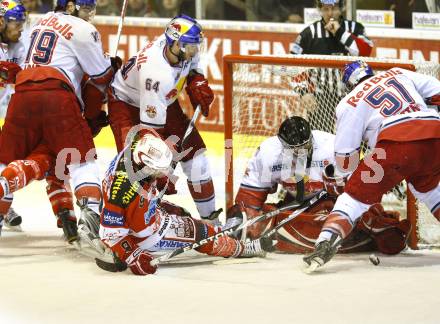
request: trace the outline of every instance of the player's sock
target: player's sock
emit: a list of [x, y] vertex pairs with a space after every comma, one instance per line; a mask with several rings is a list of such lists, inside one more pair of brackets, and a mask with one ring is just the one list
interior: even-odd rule
[[207, 180], [199, 181], [195, 182], [187, 181], [189, 190], [198, 210], [199, 213], [202, 218], [208, 218], [215, 210], [215, 196], [213, 183], [211, 177]]
[[63, 184], [65, 183], [52, 175], [45, 177], [48, 184], [46, 188], [47, 195], [51, 203], [52, 209], [54, 214], [57, 218], [57, 228], [64, 228], [62, 220], [58, 215], [66, 210], [68, 210], [71, 218], [75, 218], [73, 200], [72, 193], [68, 184]]

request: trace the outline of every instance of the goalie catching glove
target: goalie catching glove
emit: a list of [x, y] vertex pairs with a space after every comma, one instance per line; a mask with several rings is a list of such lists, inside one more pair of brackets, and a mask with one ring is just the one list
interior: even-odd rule
[[208, 115], [210, 106], [214, 99], [214, 94], [208, 83], [208, 80], [201, 74], [196, 73], [189, 76], [187, 82], [186, 91], [195, 110], [195, 108], [200, 104], [202, 113], [206, 118]]
[[22, 70], [20, 66], [17, 64], [13, 62], [5, 61], [0, 61], [0, 78], [3, 83], [10, 84], [14, 84], [16, 79], [16, 75]]

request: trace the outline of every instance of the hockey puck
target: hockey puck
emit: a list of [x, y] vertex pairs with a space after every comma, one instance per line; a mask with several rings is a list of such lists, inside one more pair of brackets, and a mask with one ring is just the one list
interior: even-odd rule
[[369, 257], [370, 262], [374, 265], [376, 266], [380, 264], [380, 260], [375, 254], [371, 254]]

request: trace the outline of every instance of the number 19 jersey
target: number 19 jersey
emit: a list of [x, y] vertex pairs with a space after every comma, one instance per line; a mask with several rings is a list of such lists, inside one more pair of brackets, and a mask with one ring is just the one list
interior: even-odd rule
[[[25, 62], [25, 67], [46, 66], [52, 67], [62, 74], [72, 86], [78, 98], [81, 99], [81, 93], [80, 84], [83, 77], [84, 73], [88, 74], [93, 81], [97, 84], [105, 84], [109, 83], [112, 77], [113, 73], [110, 62], [110, 58], [104, 54], [99, 33], [94, 26], [80, 18], [62, 13], [49, 12], [30, 30], [30, 43]], [[58, 78], [59, 73], [54, 72], [53, 78]]]

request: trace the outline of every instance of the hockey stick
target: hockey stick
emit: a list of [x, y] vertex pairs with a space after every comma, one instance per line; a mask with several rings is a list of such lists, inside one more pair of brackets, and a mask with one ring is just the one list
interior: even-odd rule
[[271, 229], [270, 229], [261, 235], [260, 238], [269, 238], [275, 234], [280, 228], [294, 219], [302, 213], [315, 205], [322, 200], [326, 199], [328, 196], [327, 192], [323, 191], [320, 191], [317, 196], [315, 196], [309, 200], [307, 201], [307, 205], [304, 207], [300, 209], [295, 210], [291, 215], [284, 219], [279, 223]]
[[115, 56], [116, 58], [119, 45], [120, 39], [122, 33], [123, 23], [125, 18], [128, 2], [127, 0], [124, 0], [122, 8], [121, 15], [118, 26], [117, 34], [117, 38], [114, 56]]
[[[179, 154], [182, 149], [183, 149], [183, 146], [186, 141], [189, 137], [189, 136], [192, 132], [195, 126], [195, 124], [200, 114], [201, 110], [201, 109], [200, 105], [198, 105], [195, 110], [192, 118], [186, 130], [180, 143], [176, 149]], [[164, 187], [157, 196], [159, 200], [162, 198], [166, 191], [170, 180], [168, 176], [167, 182]], [[173, 159], [171, 166], [170, 173], [171, 176], [173, 174], [177, 165], [179, 158]]]
[[301, 207], [305, 209], [309, 207], [309, 205], [312, 201], [315, 202], [315, 198], [317, 200], [326, 193], [320, 190], [315, 197], [308, 201], [302, 204], [294, 203], [289, 204], [278, 209], [258, 216], [254, 218], [249, 219], [245, 222], [227, 229], [221, 231], [212, 236], [203, 239], [199, 241], [193, 243], [187, 246], [178, 248], [168, 253], [153, 259], [150, 263], [152, 266], [156, 266], [170, 259], [187, 251], [195, 249], [210, 242], [212, 242], [217, 239], [224, 236], [229, 236], [241, 230], [246, 227], [250, 226], [257, 222], [266, 220], [278, 215], [282, 212], [289, 209]]

